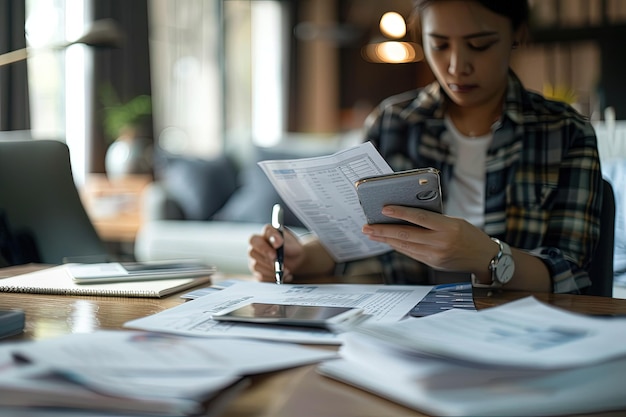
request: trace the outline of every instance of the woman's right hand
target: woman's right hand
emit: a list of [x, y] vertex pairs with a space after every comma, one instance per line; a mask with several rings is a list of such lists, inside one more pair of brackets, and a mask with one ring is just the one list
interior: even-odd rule
[[252, 274], [259, 280], [269, 282], [275, 282], [274, 262], [277, 254], [276, 249], [284, 244], [284, 273], [283, 278], [285, 282], [289, 282], [293, 280], [293, 271], [297, 269], [303, 262], [305, 257], [303, 246], [295, 235], [294, 235], [287, 229], [284, 230], [284, 237], [273, 227], [269, 224], [264, 226], [262, 234], [253, 234], [249, 240], [249, 268]]

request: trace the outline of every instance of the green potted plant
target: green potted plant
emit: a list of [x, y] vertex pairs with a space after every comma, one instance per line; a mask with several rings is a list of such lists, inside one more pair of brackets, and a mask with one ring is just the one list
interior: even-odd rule
[[145, 94], [139, 95], [125, 102], [121, 101], [115, 90], [110, 86], [104, 86], [101, 91], [101, 101], [103, 105], [103, 126], [105, 135], [109, 143], [105, 158], [105, 167], [109, 178], [121, 177], [131, 174], [146, 174], [152, 171], [152, 153], [151, 140], [148, 136], [148, 125], [151, 121], [152, 106], [151, 97]]

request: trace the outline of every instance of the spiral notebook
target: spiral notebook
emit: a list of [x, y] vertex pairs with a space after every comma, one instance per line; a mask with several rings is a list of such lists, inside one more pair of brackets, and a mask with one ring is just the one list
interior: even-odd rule
[[37, 271], [0, 279], [0, 292], [70, 295], [128, 297], [159, 298], [211, 281], [211, 274], [195, 277], [165, 279], [99, 284], [82, 285], [75, 282], [69, 270], [69, 265], [60, 265]]

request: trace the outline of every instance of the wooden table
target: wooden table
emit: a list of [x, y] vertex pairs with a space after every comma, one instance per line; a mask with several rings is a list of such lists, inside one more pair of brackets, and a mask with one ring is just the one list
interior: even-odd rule
[[[391, 416], [395, 417], [424, 416], [417, 412], [350, 386], [319, 375], [315, 371], [315, 366], [305, 366], [289, 370], [265, 374], [253, 377], [251, 386], [232, 401], [221, 416], [226, 417], [290, 417], [294, 416], [317, 417], [374, 417]], [[120, 329], [125, 322], [156, 313], [184, 302], [178, 294], [162, 299], [102, 297], [85, 297], [0, 293], [0, 309], [20, 308], [26, 312], [26, 328], [23, 334], [6, 340], [33, 340], [49, 338], [71, 333], [88, 333], [100, 329]], [[564, 309], [580, 313], [610, 315], [626, 314], [626, 300], [600, 297], [554, 294], [537, 294], [538, 299]], [[500, 292], [489, 295], [486, 290], [477, 290], [475, 294], [475, 303], [478, 309], [494, 306], [530, 295], [522, 292]], [[0, 278], [38, 267], [24, 267], [0, 269]], [[623, 416], [624, 412], [602, 413], [603, 416]]]
[[128, 175], [120, 179], [109, 180], [105, 174], [90, 174], [87, 178], [85, 184], [80, 191], [82, 201], [100, 237], [105, 241], [111, 242], [132, 243], [141, 224], [142, 218], [142, 197], [144, 189], [152, 180], [151, 175]]

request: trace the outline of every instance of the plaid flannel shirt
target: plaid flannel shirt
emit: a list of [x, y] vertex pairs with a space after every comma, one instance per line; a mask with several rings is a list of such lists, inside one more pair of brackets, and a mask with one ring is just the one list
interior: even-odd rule
[[[541, 259], [549, 269], [555, 293], [577, 292], [591, 283], [586, 271], [599, 238], [602, 191], [602, 177], [595, 133], [590, 123], [568, 105], [548, 100], [525, 89], [511, 70], [502, 117], [496, 126], [486, 161], [486, 199], [484, 232], [498, 238], [519, 249], [525, 250]], [[395, 171], [424, 167], [434, 167], [440, 170], [445, 204], [447, 186], [452, 176], [455, 159], [442, 135], [446, 129], [444, 121], [444, 93], [437, 82], [424, 88], [391, 97], [380, 104], [366, 121], [366, 139], [372, 142]], [[394, 251], [379, 257], [386, 282], [399, 284], [428, 282], [428, 267]]]

